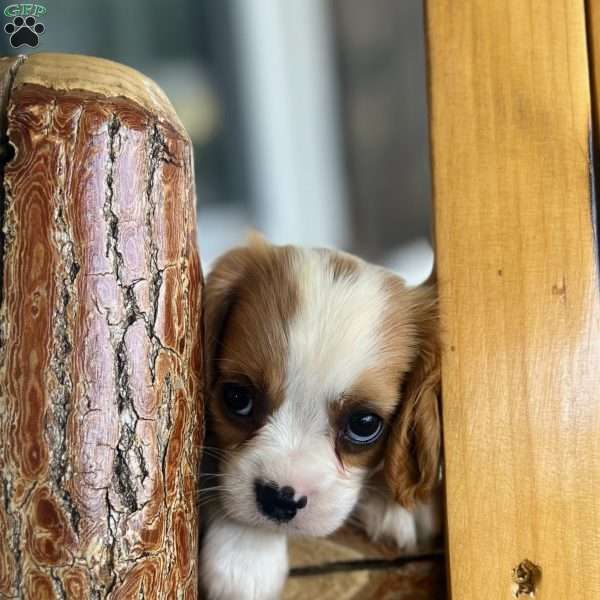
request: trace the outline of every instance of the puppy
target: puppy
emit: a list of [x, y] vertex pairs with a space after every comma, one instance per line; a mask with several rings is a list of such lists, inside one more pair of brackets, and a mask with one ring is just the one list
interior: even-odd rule
[[220, 258], [208, 276], [205, 291], [208, 427], [206, 459], [214, 458], [211, 471], [216, 473], [207, 490], [211, 497], [200, 559], [202, 582], [209, 600], [275, 600], [281, 593], [288, 570], [286, 540], [288, 535], [326, 536], [341, 526], [354, 512], [372, 538], [393, 540], [399, 547], [412, 548], [421, 539], [435, 535], [438, 526], [429, 501], [438, 486], [440, 467], [439, 363], [435, 289], [425, 286], [409, 289], [398, 276], [350, 255], [330, 250], [271, 245], [256, 235], [246, 247], [236, 248]]

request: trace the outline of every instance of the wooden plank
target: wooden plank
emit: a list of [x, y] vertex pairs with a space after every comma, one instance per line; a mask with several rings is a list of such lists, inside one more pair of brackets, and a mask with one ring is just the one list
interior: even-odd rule
[[431, 126], [437, 256], [442, 325], [444, 332], [443, 379], [450, 585], [454, 600], [511, 598], [511, 570], [526, 558], [542, 568], [535, 597], [539, 600], [590, 600], [600, 598], [600, 321], [597, 262], [591, 214], [589, 130], [591, 121], [584, 3], [540, 0], [476, 0], [461, 2], [430, 0], [426, 19], [429, 45]]

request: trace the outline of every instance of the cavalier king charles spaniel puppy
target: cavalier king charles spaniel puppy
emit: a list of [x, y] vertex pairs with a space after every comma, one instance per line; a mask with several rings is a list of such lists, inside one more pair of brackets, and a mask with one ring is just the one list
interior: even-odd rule
[[219, 259], [208, 276], [205, 289], [205, 334], [207, 393], [207, 444], [203, 466], [205, 491], [211, 499], [205, 506], [205, 525], [200, 558], [202, 583], [208, 600], [274, 600], [279, 597], [288, 572], [287, 537], [291, 535], [326, 536], [342, 525], [353, 514], [373, 540], [389, 540], [407, 550], [438, 535], [440, 518], [435, 500], [440, 484], [439, 340], [435, 288], [429, 284], [409, 289], [397, 275], [344, 253], [331, 250], [272, 245], [256, 234], [246, 246], [233, 249]]

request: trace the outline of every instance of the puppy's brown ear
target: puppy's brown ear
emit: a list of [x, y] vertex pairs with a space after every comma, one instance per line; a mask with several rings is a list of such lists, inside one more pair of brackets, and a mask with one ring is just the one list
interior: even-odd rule
[[435, 287], [427, 285], [410, 291], [414, 296], [415, 324], [419, 339], [419, 348], [411, 369], [404, 379], [400, 401], [387, 443], [384, 470], [386, 481], [396, 501], [408, 508], [414, 506], [415, 502], [428, 500], [438, 482], [441, 456], [441, 423], [439, 403], [440, 381], [440, 348]]
[[221, 339], [224, 333], [228, 315], [235, 304], [239, 288], [249, 267], [258, 254], [268, 252], [269, 244], [263, 236], [255, 231], [251, 231], [247, 239], [247, 246], [237, 247], [227, 252], [218, 259], [208, 273], [204, 291], [204, 329], [206, 372], [207, 383], [209, 387], [213, 384], [216, 373], [216, 360]]

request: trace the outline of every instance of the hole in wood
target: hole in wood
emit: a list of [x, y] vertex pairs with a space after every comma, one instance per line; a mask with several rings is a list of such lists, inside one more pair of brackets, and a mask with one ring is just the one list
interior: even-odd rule
[[14, 158], [15, 154], [15, 149], [13, 145], [7, 140], [9, 139], [4, 139], [0, 144], [0, 165], [4, 166], [5, 164], [9, 162]]
[[525, 559], [514, 568], [512, 573], [513, 585], [513, 597], [518, 598], [535, 597], [535, 591], [541, 577], [541, 568], [527, 559]]

